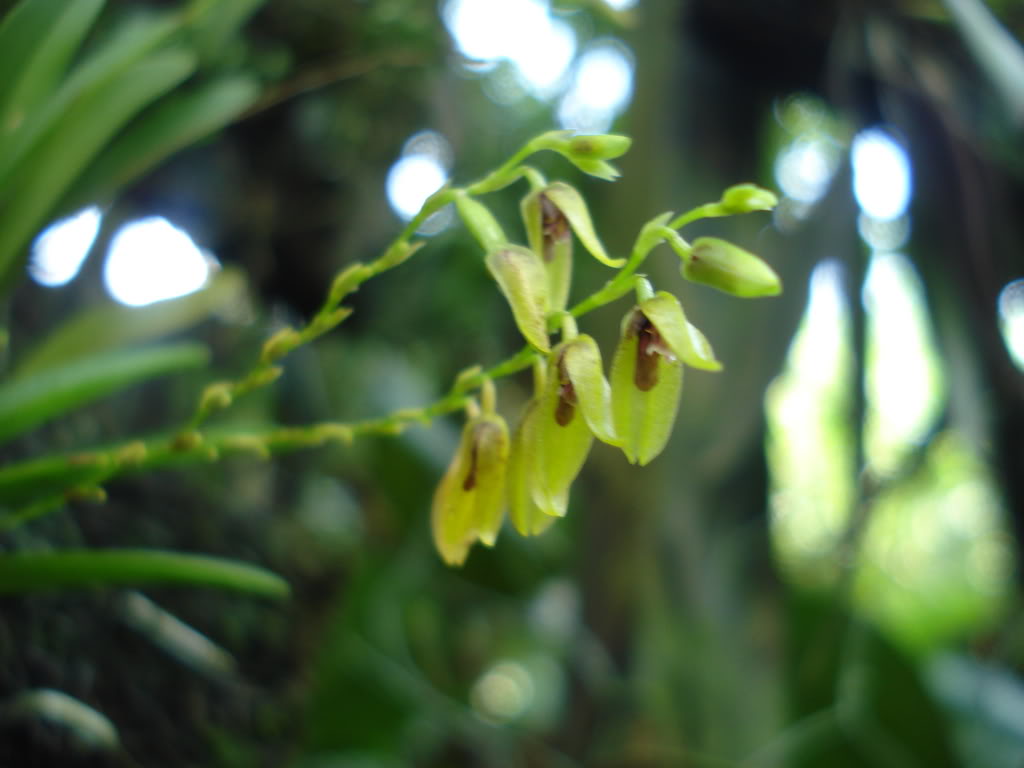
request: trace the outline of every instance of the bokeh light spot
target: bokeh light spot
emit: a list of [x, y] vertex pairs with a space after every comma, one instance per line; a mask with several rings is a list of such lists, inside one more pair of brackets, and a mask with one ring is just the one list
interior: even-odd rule
[[628, 105], [632, 96], [634, 65], [631, 51], [618, 40], [606, 40], [593, 44], [581, 57], [577, 64], [572, 84], [559, 105], [558, 117], [561, 127], [587, 133], [602, 133], [608, 131], [614, 120]]
[[864, 242], [874, 250], [881, 251], [896, 251], [906, 244], [910, 235], [910, 218], [906, 214], [892, 219], [884, 220], [876, 219], [862, 212], [858, 217], [858, 231]]
[[998, 309], [1003, 340], [1016, 366], [1024, 371], [1024, 279], [1018, 279], [1009, 283], [1001, 290], [998, 300]]
[[98, 207], [89, 207], [52, 224], [37, 237], [33, 244], [28, 270], [32, 278], [40, 284], [53, 287], [68, 283], [77, 275], [99, 231], [102, 215]]
[[910, 161], [906, 151], [888, 132], [877, 127], [860, 132], [853, 140], [851, 150], [854, 193], [862, 212], [875, 219], [885, 221], [903, 216], [908, 207], [912, 191], [912, 182]]
[[867, 392], [870, 406], [866, 428], [866, 447], [868, 462], [880, 473], [895, 471], [906, 453], [926, 436], [940, 409], [942, 388], [940, 368], [936, 348], [930, 332], [923, 288], [912, 264], [902, 253], [876, 253], [872, 256], [863, 291], [864, 302], [868, 311]]
[[775, 176], [781, 190], [787, 197], [802, 203], [810, 204], [815, 202], [823, 196], [838, 164], [838, 153], [828, 141], [822, 138], [801, 138], [793, 142], [780, 152], [776, 159], [775, 168]]
[[[413, 218], [420, 210], [426, 200], [448, 180], [448, 170], [451, 160], [451, 148], [444, 136], [432, 131], [423, 131], [412, 136], [403, 147], [402, 155], [389, 171], [386, 183], [387, 196], [392, 208], [400, 218], [407, 221]], [[451, 220], [450, 211], [439, 211], [428, 219], [419, 230], [421, 234], [435, 234], [443, 229]]]
[[204, 287], [212, 270], [219, 266], [214, 258], [200, 249], [188, 234], [162, 217], [148, 217], [124, 225], [114, 236], [104, 266], [104, 281], [110, 295], [120, 303], [131, 306], [141, 306], [191, 293]]
[[444, 170], [433, 158], [423, 155], [414, 155], [400, 159], [392, 166], [387, 179], [387, 193], [391, 206], [402, 219], [409, 220], [420, 210], [425, 200], [445, 183], [446, 177]]
[[576, 36], [571, 26], [551, 16], [548, 4], [539, 0], [449, 0], [444, 7], [442, 15], [459, 51], [473, 62], [469, 68], [473, 71], [490, 70], [502, 59], [513, 63], [525, 84], [536, 94], [543, 97], [549, 96], [558, 85], [570, 66], [576, 49]]
[[481, 718], [493, 722], [505, 722], [518, 718], [530, 707], [534, 694], [534, 687], [531, 675], [523, 665], [514, 661], [502, 661], [495, 664], [476, 681], [471, 692], [471, 702], [475, 711]]

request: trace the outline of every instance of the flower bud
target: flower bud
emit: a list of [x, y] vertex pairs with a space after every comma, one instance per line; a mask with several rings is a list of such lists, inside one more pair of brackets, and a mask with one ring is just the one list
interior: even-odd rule
[[548, 279], [541, 256], [529, 249], [514, 245], [506, 245], [486, 256], [487, 267], [510, 305], [517, 326], [528, 342], [545, 353], [551, 349], [546, 324], [550, 305]]
[[702, 237], [694, 241], [688, 257], [684, 259], [681, 271], [684, 278], [693, 282], [710, 286], [726, 293], [741, 297], [756, 297], [776, 295], [781, 292], [781, 283], [776, 273], [759, 257], [726, 241], [711, 237]]
[[[338, 305], [348, 294], [356, 290], [360, 284], [373, 275], [373, 270], [360, 262], [356, 262], [350, 265], [340, 272], [334, 279], [329, 293], [328, 304], [333, 307]], [[410, 253], [417, 248], [401, 242], [401, 246]], [[391, 253], [397, 250], [401, 250], [397, 244], [390, 247], [387, 253]]]
[[303, 342], [300, 335], [293, 327], [283, 327], [264, 342], [259, 360], [263, 364], [269, 364], [283, 357]]
[[377, 261], [374, 266], [379, 271], [393, 268], [403, 263], [407, 260], [417, 251], [427, 243], [422, 240], [411, 243], [403, 240], [399, 240], [391, 245]]
[[604, 161], [621, 156], [629, 149], [632, 141], [628, 137], [617, 135], [570, 136], [568, 131], [552, 131], [534, 140], [533, 145], [536, 149], [550, 149], [560, 153], [578, 168], [588, 174], [610, 181], [618, 177], [619, 173], [615, 167]]
[[491, 252], [505, 246], [507, 240], [501, 227], [488, 208], [482, 203], [466, 194], [459, 194], [455, 200], [456, 209], [460, 217], [470, 231], [486, 252]]
[[778, 197], [771, 191], [749, 183], [733, 185], [723, 192], [719, 205], [723, 213], [727, 215], [771, 210], [778, 205]]
[[678, 306], [672, 295], [661, 292], [632, 309], [623, 320], [621, 337], [613, 360], [611, 376], [612, 408], [615, 431], [629, 462], [645, 465], [662, 451], [670, 435], [678, 408], [683, 378], [682, 351], [689, 339], [688, 327], [680, 307], [677, 315], [671, 308], [672, 301]]
[[575, 136], [569, 139], [568, 153], [573, 157], [581, 158], [614, 159], [626, 153], [630, 148], [632, 141], [629, 137], [611, 134], [602, 134], [586, 136]]
[[230, 407], [233, 402], [232, 383], [227, 381], [220, 381], [209, 384], [205, 387], [200, 397], [199, 406], [199, 412], [204, 416]]
[[459, 447], [434, 495], [431, 518], [434, 544], [447, 565], [462, 565], [472, 545], [478, 540], [491, 547], [500, 529], [505, 506], [505, 487], [509, 448], [508, 431], [505, 421], [498, 414], [487, 413], [470, 418], [463, 430]]

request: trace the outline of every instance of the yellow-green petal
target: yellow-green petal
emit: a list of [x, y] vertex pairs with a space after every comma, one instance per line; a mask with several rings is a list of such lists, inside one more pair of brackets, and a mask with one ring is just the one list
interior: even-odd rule
[[530, 248], [541, 257], [548, 279], [550, 311], [555, 312], [563, 310], [567, 305], [571, 282], [572, 266], [572, 241], [568, 221], [560, 209], [544, 194], [545, 190], [536, 190], [525, 197], [521, 203], [521, 210]]
[[534, 501], [542, 511], [549, 515], [564, 516], [567, 511], [569, 488], [583, 466], [593, 440], [593, 436], [574, 395], [567, 387], [569, 381], [567, 372], [560, 366], [563, 343], [553, 351], [549, 358], [545, 388], [539, 399], [536, 431], [533, 439], [535, 452], [531, 491]]
[[506, 501], [506, 475], [510, 448], [507, 425], [502, 417], [495, 415], [480, 419], [474, 428], [475, 464], [475, 487], [471, 490], [474, 494], [473, 523], [480, 541], [487, 546], [493, 546], [502, 525]]
[[573, 187], [563, 182], [553, 182], [542, 192], [562, 213], [568, 221], [573, 231], [586, 249], [590, 253], [602, 263], [611, 267], [617, 268], [625, 265], [625, 259], [614, 259], [609, 257], [596, 233], [587, 205], [581, 194]]
[[613, 359], [611, 375], [612, 409], [615, 430], [627, 459], [632, 463], [647, 464], [661, 452], [669, 439], [677, 413], [682, 388], [683, 368], [681, 360], [673, 359], [641, 347], [640, 336], [649, 332], [650, 322], [639, 309], [635, 308], [626, 317], [623, 323], [623, 333]]
[[721, 365], [715, 357], [710, 344], [700, 331], [688, 322], [681, 305], [677, 298], [669, 292], [660, 291], [650, 298], [640, 303], [639, 309], [657, 329], [668, 348], [675, 357], [689, 366], [705, 370], [716, 371], [721, 369]]
[[604, 375], [600, 350], [595, 340], [588, 335], [580, 335], [566, 343], [562, 356], [562, 364], [573, 386], [579, 407], [592, 433], [601, 441], [613, 445], [620, 445], [611, 419], [611, 391], [610, 386]]
[[538, 535], [547, 529], [554, 521], [555, 517], [544, 513], [533, 499], [532, 487], [536, 455], [536, 432], [539, 400], [533, 399], [527, 405], [513, 434], [509, 458], [506, 484], [508, 497], [509, 516], [516, 530], [523, 536]]
[[445, 563], [451, 566], [462, 566], [477, 536], [471, 524], [473, 500], [462, 488], [467, 471], [470, 442], [471, 424], [467, 424], [463, 430], [458, 450], [436, 489], [432, 502], [431, 523], [434, 544]]
[[551, 350], [547, 333], [546, 320], [550, 309], [548, 279], [541, 257], [530, 249], [514, 245], [507, 245], [488, 254], [486, 260], [488, 269], [497, 282], [500, 290], [509, 302], [517, 327], [529, 343], [544, 352]]
[[505, 505], [505, 488], [509, 449], [508, 431], [504, 420], [495, 413], [470, 419], [463, 430], [458, 449], [435, 493], [431, 513], [432, 532], [435, 545], [443, 560], [449, 565], [458, 566], [463, 564], [471, 547], [478, 539], [488, 546], [493, 545], [501, 526]]

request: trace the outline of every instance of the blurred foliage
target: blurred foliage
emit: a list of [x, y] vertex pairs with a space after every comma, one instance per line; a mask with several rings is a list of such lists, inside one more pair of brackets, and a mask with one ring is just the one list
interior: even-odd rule
[[[463, 570], [446, 569], [429, 545], [429, 499], [459, 436], [455, 421], [260, 460], [241, 451], [215, 462], [126, 473], [106, 483], [108, 466], [60, 464], [56, 486], [51, 460], [188, 423], [204, 385], [246, 372], [270, 332], [311, 319], [338, 270], [379, 254], [401, 226], [387, 207], [383, 180], [408, 136], [430, 128], [453, 145], [453, 179], [475, 179], [556, 120], [552, 104], [525, 94], [499, 106], [491, 99], [512, 65], [464, 66], [434, 5], [416, 0], [150, 3], [28, 0], [0, 30], [0, 306], [2, 509], [36, 518], [1, 534], [0, 588], [104, 579], [118, 588], [57, 591], [0, 598], [0, 762], [12, 765], [399, 767], [404, 766], [1019, 766], [1024, 757], [1019, 575], [1024, 527], [1024, 390], [1000, 330], [996, 297], [1021, 272], [1023, 186], [1017, 54], [987, 59], [980, 50], [1018, 50], [1024, 22], [1018, 3], [988, 2], [1003, 26], [989, 25], [982, 2], [643, 1], [627, 16], [598, 3], [556, 3], [582, 43], [613, 35], [631, 48], [636, 64], [632, 105], [615, 126], [637, 140], [614, 186], [573, 174], [611, 256], [620, 255], [651, 211], [692, 207], [740, 180], [771, 186], [778, 153], [800, 136], [825, 140], [832, 174], [819, 200], [787, 218], [702, 221], [698, 234], [750, 243], [780, 271], [787, 293], [771, 303], [743, 304], [685, 286], [663, 260], [649, 265], [649, 279], [674, 289], [714, 343], [724, 374], [688, 373], [678, 426], [664, 456], [640, 470], [599, 444], [577, 485], [568, 517], [539, 539], [502, 536], [496, 549], [475, 549]], [[275, 386], [241, 397], [217, 429], [270, 427], [367, 418], [435, 401], [467, 363], [497, 361], [519, 344], [516, 329], [464, 229], [450, 226], [405, 266], [360, 288], [344, 328], [294, 352]], [[883, 477], [872, 472], [868, 432], [871, 321], [860, 298], [868, 263], [858, 235], [847, 157], [852, 134], [882, 122], [901, 133], [914, 167], [913, 229], [905, 251], [917, 272], [945, 393], [920, 443], [904, 445]], [[204, 292], [144, 308], [119, 307], [102, 293], [102, 254], [119, 224], [149, 214], [167, 215], [226, 265]], [[32, 284], [23, 270], [33, 237], [48, 223], [92, 200], [105, 204], [104, 225], [80, 276], [61, 289]], [[847, 314], [816, 330], [842, 361], [818, 379], [829, 360], [801, 353], [810, 272], [825, 258], [838, 262]], [[212, 556], [201, 564], [171, 557], [149, 575], [278, 594], [280, 573], [292, 595], [284, 602], [210, 589], [141, 585], [137, 548]], [[794, 379], [804, 431], [765, 418]], [[787, 530], [772, 496], [785, 492], [817, 526]], [[610, 350], [621, 312], [595, 312], [586, 330]], [[530, 396], [527, 374], [504, 382], [509, 416]], [[578, 260], [581, 292], [600, 286], [600, 266]], [[8, 578], [4, 563], [35, 553], [31, 567]], [[495, 212], [510, 232], [518, 212], [507, 200]], [[114, 559], [80, 559], [110, 549]]]

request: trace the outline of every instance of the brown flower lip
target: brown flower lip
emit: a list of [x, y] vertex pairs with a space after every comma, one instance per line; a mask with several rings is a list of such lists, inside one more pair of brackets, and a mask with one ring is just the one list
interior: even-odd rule
[[554, 245], [564, 241], [570, 237], [570, 228], [568, 219], [558, 206], [545, 194], [541, 193], [539, 197], [542, 218], [543, 256], [545, 262], [550, 263], [554, 258]]
[[639, 310], [631, 325], [630, 332], [638, 337], [636, 364], [634, 378], [634, 382], [640, 391], [649, 391], [658, 383], [658, 368], [659, 358], [675, 360], [674, 356], [659, 332], [657, 328], [644, 313]]
[[573, 420], [578, 401], [575, 389], [564, 364], [564, 349], [560, 356], [557, 367], [559, 380], [559, 397], [555, 413], [556, 423], [560, 426], [567, 426]]

